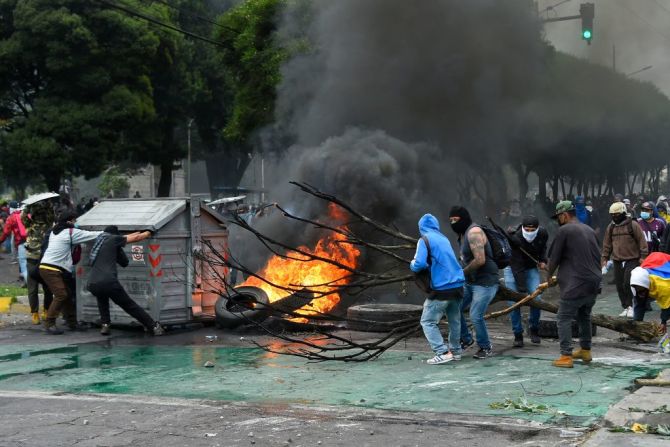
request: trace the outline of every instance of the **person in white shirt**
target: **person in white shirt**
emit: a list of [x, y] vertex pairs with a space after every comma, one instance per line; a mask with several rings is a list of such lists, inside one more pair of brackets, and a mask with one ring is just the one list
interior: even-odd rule
[[58, 335], [63, 334], [62, 330], [56, 327], [56, 319], [61, 312], [70, 330], [82, 330], [76, 319], [76, 311], [71, 293], [75, 293], [67, 286], [74, 265], [72, 254], [74, 247], [79, 244], [93, 240], [99, 236], [102, 231], [86, 231], [73, 227], [77, 216], [74, 212], [66, 211], [60, 215], [55, 226], [49, 235], [48, 245], [40, 262], [39, 271], [40, 275], [54, 295], [53, 300], [48, 310], [45, 322], [45, 330], [47, 334]]

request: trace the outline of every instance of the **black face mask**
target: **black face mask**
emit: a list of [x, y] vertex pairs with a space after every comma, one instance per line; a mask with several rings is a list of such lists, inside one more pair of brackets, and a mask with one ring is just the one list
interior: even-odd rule
[[458, 217], [461, 219], [459, 221], [454, 223], [450, 223], [451, 227], [455, 233], [461, 235], [465, 234], [465, 233], [472, 223], [471, 217], [468, 211], [464, 207], [458, 206], [454, 206], [450, 211], [449, 215], [450, 219], [453, 217]]
[[470, 226], [471, 226], [472, 222], [471, 218], [469, 216], [465, 217], [461, 217], [461, 218], [458, 222], [449, 224], [454, 232], [460, 235], [465, 234], [465, 233]]
[[619, 224], [625, 221], [626, 217], [626, 215], [622, 213], [618, 214], [612, 215], [612, 220], [615, 224]]

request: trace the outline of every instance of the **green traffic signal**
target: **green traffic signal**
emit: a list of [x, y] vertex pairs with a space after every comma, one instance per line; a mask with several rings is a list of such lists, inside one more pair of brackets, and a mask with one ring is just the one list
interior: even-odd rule
[[591, 30], [585, 29], [587, 30], [583, 30], [582, 35], [583, 39], [589, 40], [592, 38], [592, 34]]

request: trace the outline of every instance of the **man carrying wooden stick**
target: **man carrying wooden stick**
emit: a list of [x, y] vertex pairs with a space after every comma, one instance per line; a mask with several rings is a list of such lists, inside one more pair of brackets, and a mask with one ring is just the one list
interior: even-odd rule
[[[575, 208], [571, 201], [560, 201], [556, 207], [556, 213], [551, 217], [557, 219], [560, 227], [550, 249], [548, 273], [550, 279], [558, 268], [558, 282], [560, 289], [560, 298], [557, 320], [561, 356], [552, 363], [555, 367], [573, 368], [573, 359], [580, 359], [585, 363], [591, 362], [591, 314], [596, 297], [600, 293], [602, 277], [600, 262], [600, 253], [596, 234], [590, 227], [578, 221]], [[580, 349], [573, 353], [572, 338], [572, 322], [576, 318], [579, 329]]]

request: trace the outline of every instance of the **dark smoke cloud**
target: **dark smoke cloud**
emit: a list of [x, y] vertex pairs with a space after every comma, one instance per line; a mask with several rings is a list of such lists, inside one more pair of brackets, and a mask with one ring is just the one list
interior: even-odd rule
[[288, 126], [301, 144], [317, 145], [327, 138], [341, 133], [349, 126], [381, 129], [398, 138], [409, 141], [436, 141], [446, 150], [459, 150], [463, 145], [486, 146], [485, 151], [497, 149], [490, 146], [504, 144], [499, 138], [513, 121], [515, 107], [533, 92], [541, 65], [544, 49], [539, 37], [540, 29], [530, 2], [517, 0], [437, 1], [410, 2], [399, 0], [342, 0], [335, 2], [317, 2], [314, 21], [309, 33], [310, 41], [315, 42], [315, 54], [290, 61], [284, 70], [285, 81], [279, 89], [278, 120], [289, 118]]
[[[403, 215], [423, 207], [446, 207], [455, 196], [449, 177], [461, 159], [476, 164], [502, 158], [517, 126], [519, 106], [534, 92], [544, 53], [537, 18], [530, 2], [515, 0], [484, 0], [463, 2], [459, 0], [410, 2], [399, 0], [339, 0], [316, 2], [308, 36], [315, 50], [311, 54], [290, 60], [283, 69], [284, 80], [279, 89], [277, 113], [280, 126], [292, 133], [300, 149], [290, 151], [289, 161], [304, 167], [295, 172], [298, 181], [305, 173], [322, 171], [322, 151], [332, 151], [324, 141], [342, 134], [351, 127], [383, 131], [390, 137], [409, 143], [425, 142], [439, 149], [423, 160], [416, 154], [416, 145], [406, 144], [404, 150], [418, 161], [407, 165], [394, 188], [373, 169], [363, 178], [357, 169], [346, 170], [333, 164], [338, 173], [336, 182], [326, 174], [315, 179], [319, 187], [333, 186], [339, 189], [329, 191], [349, 200], [360, 200], [360, 193], [353, 186], [376, 193], [364, 205], [374, 210], [373, 201], [383, 205], [382, 217]], [[392, 190], [419, 189], [422, 185], [417, 179], [431, 179], [437, 190], [425, 191], [413, 201], [397, 201], [381, 192]], [[365, 143], [359, 143], [343, 149], [352, 160], [366, 152]], [[296, 27], [289, 13], [284, 29]], [[379, 181], [388, 186], [382, 191], [374, 185]], [[392, 212], [387, 211], [389, 202], [398, 208]], [[357, 138], [363, 138], [364, 131], [358, 131]], [[370, 138], [380, 147], [379, 138]]]
[[[305, 181], [326, 192], [337, 195], [372, 216], [412, 234], [417, 234], [416, 221], [427, 211], [440, 217], [445, 228], [447, 211], [456, 199], [456, 176], [468, 165], [476, 169], [500, 168], [521, 119], [518, 110], [537, 88], [545, 53], [537, 17], [530, 0], [438, 0], [414, 2], [403, 0], [341, 0], [313, 2], [313, 15], [307, 35], [314, 51], [290, 60], [283, 69], [283, 80], [278, 92], [276, 128], [284, 129], [296, 142], [275, 165], [266, 170], [275, 176], [268, 182], [272, 198], [299, 214], [313, 217], [324, 214], [323, 204], [297, 193], [288, 180]], [[311, 233], [292, 230], [277, 217], [258, 221], [261, 229], [305, 244]], [[279, 35], [295, 35], [305, 16], [298, 19], [288, 12]]]

